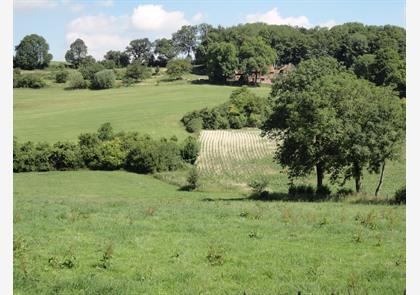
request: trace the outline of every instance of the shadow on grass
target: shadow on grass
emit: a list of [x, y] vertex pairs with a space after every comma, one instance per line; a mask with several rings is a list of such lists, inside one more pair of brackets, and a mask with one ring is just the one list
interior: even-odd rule
[[273, 202], [277, 201], [286, 202], [308, 202], [312, 203], [327, 202], [345, 202], [351, 204], [359, 204], [382, 205], [399, 205], [392, 200], [381, 198], [372, 197], [365, 195], [354, 195], [345, 197], [334, 195], [327, 196], [323, 195], [317, 195], [297, 194], [291, 195], [286, 193], [276, 192], [264, 192], [260, 194], [254, 193], [246, 197], [232, 198], [203, 198], [202, 201], [212, 202], [217, 201], [256, 201]]

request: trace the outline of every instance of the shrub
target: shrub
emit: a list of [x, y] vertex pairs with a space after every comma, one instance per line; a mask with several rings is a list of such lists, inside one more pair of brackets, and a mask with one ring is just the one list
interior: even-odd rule
[[406, 187], [404, 186], [396, 191], [394, 197], [394, 202], [397, 204], [406, 204]]
[[98, 155], [98, 161], [96, 166], [92, 167], [93, 169], [104, 170], [116, 170], [122, 168], [125, 161], [126, 153], [123, 149], [120, 139], [114, 139], [116, 140], [106, 141], [101, 143], [97, 149]]
[[128, 79], [130, 78], [134, 80], [135, 81], [141, 81], [151, 77], [152, 74], [150, 69], [145, 66], [138, 61], [134, 61], [133, 63], [127, 66], [126, 72], [124, 78]]
[[189, 172], [187, 178], [187, 184], [186, 188], [191, 191], [197, 189], [198, 187], [199, 176], [198, 169], [194, 166]]
[[52, 150], [52, 148], [50, 144], [46, 143], [37, 143], [35, 146], [35, 150], [34, 159], [35, 169], [34, 171], [44, 172], [45, 171], [50, 171], [54, 169], [54, 168], [51, 162]]
[[123, 80], [123, 79], [125, 75], [126, 69], [124, 68], [120, 69], [122, 68], [115, 68], [113, 69], [116, 77], [116, 80]]
[[170, 77], [172, 79], [182, 79], [182, 75], [191, 71], [192, 67], [192, 66], [189, 60], [185, 59], [171, 59], [167, 64], [167, 73]]
[[21, 144], [20, 144], [14, 140], [13, 147], [13, 171], [16, 172], [26, 172], [35, 171], [35, 161], [34, 157], [35, 149], [35, 145], [31, 142], [29, 141], [25, 143]]
[[261, 176], [255, 178], [250, 181], [248, 185], [252, 188], [252, 191], [256, 194], [261, 195], [266, 189], [269, 183], [269, 181], [267, 177], [261, 175]]
[[16, 74], [15, 76], [14, 74], [14, 79], [13, 84], [15, 88], [30, 88], [37, 89], [45, 87], [46, 85], [45, 81], [43, 80], [39, 74]]
[[350, 188], [341, 188], [336, 192], [336, 196], [339, 198], [345, 197], [353, 194], [355, 192]]
[[78, 168], [82, 167], [82, 159], [81, 159], [79, 147], [75, 144], [68, 142], [56, 142], [53, 146], [51, 157], [52, 164], [56, 170], [74, 170]]
[[106, 89], [113, 88], [115, 84], [115, 75], [113, 70], [106, 69], [95, 73], [91, 82], [91, 85], [93, 89]]
[[92, 81], [94, 77], [95, 74], [105, 69], [105, 67], [100, 63], [95, 62], [93, 63], [87, 63], [80, 66], [79, 70], [85, 80], [87, 80]]
[[317, 191], [315, 192], [318, 197], [326, 198], [331, 196], [331, 191], [329, 187], [325, 185], [323, 185], [315, 190]]
[[241, 114], [237, 115], [229, 116], [229, 124], [231, 128], [235, 129], [239, 129], [243, 128], [246, 124], [246, 118]]
[[61, 71], [57, 71], [55, 75], [55, 79], [56, 83], [64, 83], [66, 82], [69, 75], [69, 72], [65, 70], [59, 70]]
[[136, 143], [128, 153], [126, 160], [125, 166], [127, 170], [139, 173], [150, 173], [174, 170], [181, 166], [181, 160], [179, 148], [177, 146], [174, 142], [165, 140], [157, 141], [147, 138], [143, 138], [142, 140]]
[[82, 75], [79, 71], [74, 71], [69, 74], [67, 81], [67, 88], [70, 89], [84, 89], [88, 87], [88, 82], [85, 80], [84, 79]]
[[110, 123], [108, 121], [100, 126], [97, 132], [98, 136], [98, 138], [102, 141], [109, 140], [113, 139], [114, 136], [113, 129]]
[[103, 60], [99, 63], [103, 65], [105, 69], [113, 69], [117, 67], [115, 61], [113, 60]]
[[194, 165], [195, 160], [197, 159], [200, 148], [200, 146], [198, 141], [195, 137], [189, 136], [183, 141], [181, 148], [181, 156], [184, 161]]
[[200, 131], [203, 127], [203, 122], [202, 118], [194, 118], [190, 120], [186, 124], [186, 130], [191, 133], [196, 133]]
[[99, 151], [99, 147], [101, 142], [97, 134], [95, 133], [84, 133], [79, 135], [79, 147], [82, 160], [85, 165], [89, 168], [94, 169], [94, 168], [99, 166], [99, 156], [100, 152]]

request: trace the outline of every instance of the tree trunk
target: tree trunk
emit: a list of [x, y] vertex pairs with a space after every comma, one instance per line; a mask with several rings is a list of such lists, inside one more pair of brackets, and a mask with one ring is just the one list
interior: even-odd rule
[[322, 187], [323, 183], [324, 172], [323, 165], [318, 163], [316, 166], [317, 182], [317, 189], [320, 189]]
[[382, 167], [379, 181], [377, 187], [375, 191], [375, 197], [377, 197], [380, 189], [382, 185], [383, 181], [385, 166], [385, 159], [382, 166]]
[[356, 189], [356, 193], [360, 193], [362, 184], [361, 183], [362, 173], [361, 168], [358, 163], [354, 163], [354, 172], [353, 170], [354, 176]]

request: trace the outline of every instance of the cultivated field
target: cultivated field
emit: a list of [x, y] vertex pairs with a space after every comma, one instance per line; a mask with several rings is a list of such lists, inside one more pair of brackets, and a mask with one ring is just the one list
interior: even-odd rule
[[278, 169], [277, 165], [273, 163], [273, 157], [276, 146], [274, 142], [260, 136], [261, 131], [257, 129], [243, 129], [241, 130], [205, 130], [201, 131], [199, 139], [201, 144], [199, 157], [197, 160], [197, 166], [201, 175], [205, 178], [219, 179], [234, 182], [238, 185], [246, 185], [246, 183], [256, 172], [267, 175], [278, 174]]

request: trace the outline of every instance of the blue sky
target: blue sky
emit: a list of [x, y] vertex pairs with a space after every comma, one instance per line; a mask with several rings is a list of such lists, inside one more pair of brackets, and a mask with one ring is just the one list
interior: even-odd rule
[[183, 24], [196, 24], [204, 22], [214, 25], [230, 26], [242, 23], [258, 21], [275, 24], [287, 24], [308, 27], [318, 25], [330, 27], [337, 24], [353, 21], [376, 25], [392, 24], [405, 27], [405, 1], [399, 0], [307, 0], [267, 1], [245, 0], [223, 1], [219, 0], [195, 1], [191, 0], [175, 1], [96, 0], [92, 1], [60, 0], [14, 0], [14, 45], [18, 44], [25, 35], [35, 33], [43, 36], [50, 45], [50, 50], [56, 60], [64, 60], [64, 55], [71, 42], [80, 37], [84, 40], [88, 47], [88, 52], [96, 58], [102, 58], [103, 54], [110, 49], [117, 50], [123, 50], [130, 40], [147, 37], [152, 40], [161, 37], [168, 37]]

